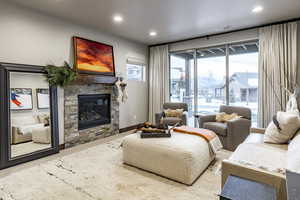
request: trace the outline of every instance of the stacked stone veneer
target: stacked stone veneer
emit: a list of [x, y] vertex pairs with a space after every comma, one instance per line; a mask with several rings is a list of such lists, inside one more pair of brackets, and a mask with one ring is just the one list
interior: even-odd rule
[[[64, 94], [64, 125], [65, 143], [65, 147], [68, 147], [84, 143], [95, 140], [101, 138], [110, 136], [119, 133], [119, 104], [117, 100], [117, 96], [115, 91], [115, 86], [106, 85], [102, 84], [97, 84], [83, 85], [76, 84], [65, 87]], [[78, 130], [78, 95], [87, 95], [90, 94], [111, 94], [111, 124], [102, 125], [82, 130]]]

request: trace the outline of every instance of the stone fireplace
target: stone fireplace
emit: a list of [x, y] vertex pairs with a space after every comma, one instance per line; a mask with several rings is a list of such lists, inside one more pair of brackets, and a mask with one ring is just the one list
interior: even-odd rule
[[73, 84], [66, 87], [64, 91], [64, 122], [65, 142], [65, 146], [68, 147], [87, 142], [119, 133], [119, 103], [118, 103], [114, 85], [100, 84]]

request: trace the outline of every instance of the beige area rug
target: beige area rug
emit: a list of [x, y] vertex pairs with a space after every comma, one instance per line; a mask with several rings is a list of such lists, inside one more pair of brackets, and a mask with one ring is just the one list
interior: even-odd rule
[[107, 139], [86, 144], [62, 151], [61, 153], [36, 161], [0, 171], [0, 199], [9, 200], [176, 200], [189, 200], [194, 199], [205, 200], [218, 199], [217, 195], [220, 190], [220, 184], [221, 180], [220, 167], [221, 160], [229, 157], [231, 153], [225, 150], [218, 153], [217, 159], [196, 182], [193, 186], [186, 186], [141, 170], [131, 167], [122, 164], [122, 150], [120, 146], [123, 136], [116, 136], [111, 142]]
[[23, 155], [31, 153], [37, 151], [46, 149], [51, 147], [51, 144], [43, 144], [31, 142], [27, 142], [25, 143], [15, 144], [11, 145], [11, 151], [12, 155], [10, 156], [14, 157]]

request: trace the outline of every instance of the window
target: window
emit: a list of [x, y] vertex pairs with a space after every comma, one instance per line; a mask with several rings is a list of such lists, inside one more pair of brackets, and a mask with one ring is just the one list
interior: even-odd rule
[[226, 104], [226, 95], [225, 91], [226, 77], [226, 61], [225, 46], [221, 46], [213, 48], [197, 50], [197, 71], [198, 77], [197, 75], [198, 87], [198, 102], [197, 111], [203, 114], [210, 114], [218, 112], [221, 104]]
[[194, 104], [194, 57], [193, 52], [182, 52], [178, 53], [172, 54], [170, 56], [170, 65], [171, 69], [170, 74], [170, 96], [171, 102], [184, 102], [188, 104], [188, 123], [190, 126], [194, 126], [194, 119], [193, 114], [194, 108], [193, 110]]
[[[171, 76], [170, 81], [171, 97], [171, 101], [176, 102], [186, 102], [189, 106], [189, 125], [193, 125], [193, 113], [206, 114], [213, 114], [219, 112], [220, 105], [226, 105], [241, 106], [250, 108], [252, 112], [252, 126], [257, 128], [258, 104], [258, 41], [251, 41], [242, 43], [219, 46], [202, 49], [198, 49], [182, 52], [170, 53], [170, 64]], [[197, 65], [194, 66], [195, 60]]]
[[247, 107], [251, 109], [252, 117], [252, 126], [257, 128], [258, 106], [258, 51], [257, 42], [251, 42], [247, 43], [234, 44], [229, 46], [229, 105]]
[[129, 64], [128, 62], [127, 67], [127, 80], [144, 81], [145, 81], [145, 65], [139, 64]]

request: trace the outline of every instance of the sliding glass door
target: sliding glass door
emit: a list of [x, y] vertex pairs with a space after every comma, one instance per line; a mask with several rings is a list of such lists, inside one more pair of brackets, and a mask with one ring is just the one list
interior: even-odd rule
[[226, 104], [226, 59], [225, 46], [218, 47], [206, 49], [197, 50], [197, 71], [198, 93], [197, 101], [198, 105], [197, 108], [197, 112], [201, 114], [210, 114], [218, 112], [220, 105]]
[[194, 111], [194, 51], [186, 51], [182, 52], [175, 53], [170, 55], [170, 97], [171, 102], [183, 102], [187, 103], [189, 108], [188, 115], [188, 124], [193, 127], [194, 121], [193, 115]]
[[193, 127], [195, 121], [193, 115], [194, 113], [203, 114], [213, 114], [219, 112], [220, 105], [228, 105], [248, 107], [252, 109], [252, 126], [257, 128], [258, 102], [258, 41], [252, 41], [235, 44], [230, 44], [226, 45], [174, 53], [170, 54], [170, 86], [171, 96], [170, 98], [172, 102], [186, 102], [189, 106], [189, 125]]
[[247, 107], [251, 109], [252, 113], [252, 126], [257, 128], [258, 104], [258, 47], [257, 42], [250, 42], [246, 43], [233, 44], [229, 46], [229, 104], [234, 106], [238, 106]]

